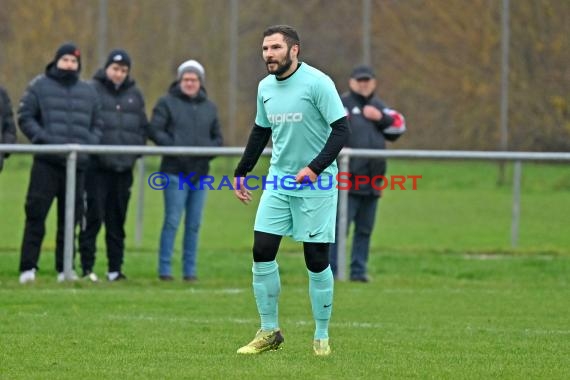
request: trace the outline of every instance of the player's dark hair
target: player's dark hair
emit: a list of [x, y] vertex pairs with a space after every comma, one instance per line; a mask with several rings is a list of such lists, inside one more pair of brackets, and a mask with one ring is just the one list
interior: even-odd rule
[[274, 34], [279, 33], [283, 35], [289, 50], [293, 45], [297, 45], [299, 48], [299, 54], [300, 52], [300, 40], [299, 36], [297, 32], [293, 27], [286, 25], [274, 25], [267, 28], [263, 33], [263, 38]]

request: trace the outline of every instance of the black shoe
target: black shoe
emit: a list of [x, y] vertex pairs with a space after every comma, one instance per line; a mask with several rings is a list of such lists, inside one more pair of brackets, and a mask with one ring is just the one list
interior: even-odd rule
[[173, 281], [174, 279], [175, 278], [170, 275], [160, 275], [159, 278], [159, 280], [164, 281]]
[[184, 276], [183, 279], [183, 281], [188, 282], [196, 282], [198, 280], [196, 276]]

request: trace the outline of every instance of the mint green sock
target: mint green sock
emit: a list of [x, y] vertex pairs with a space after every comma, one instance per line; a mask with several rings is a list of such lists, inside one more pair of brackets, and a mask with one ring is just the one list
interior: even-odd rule
[[316, 325], [314, 339], [324, 339], [328, 338], [328, 329], [332, 311], [334, 284], [333, 274], [329, 265], [326, 269], [319, 273], [308, 271], [309, 277], [309, 292], [313, 314]]
[[261, 322], [261, 331], [273, 330], [278, 328], [278, 300], [281, 288], [278, 266], [275, 260], [268, 262], [254, 262], [252, 267], [253, 277], [253, 290]]

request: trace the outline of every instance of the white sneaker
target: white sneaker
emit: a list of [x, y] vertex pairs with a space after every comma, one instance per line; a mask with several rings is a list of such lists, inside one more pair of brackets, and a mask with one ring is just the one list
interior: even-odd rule
[[91, 282], [95, 283], [99, 282], [99, 278], [98, 277], [94, 272], [90, 272], [89, 274], [83, 277], [85, 279]]
[[20, 273], [19, 280], [20, 284], [25, 284], [29, 282], [34, 282], [35, 280], [35, 273], [36, 269], [35, 268]]
[[[65, 281], [66, 280], [64, 272], [60, 272], [57, 276], [57, 282], [60, 283]], [[76, 281], [79, 279], [75, 271], [72, 271], [71, 273], [70, 280], [72, 281]]]

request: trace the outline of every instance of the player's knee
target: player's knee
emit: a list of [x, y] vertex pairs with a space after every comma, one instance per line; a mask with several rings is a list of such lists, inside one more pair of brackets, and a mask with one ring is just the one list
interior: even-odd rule
[[276, 235], [255, 231], [254, 234], [253, 257], [255, 262], [267, 262], [275, 260], [280, 243], [281, 237]]

